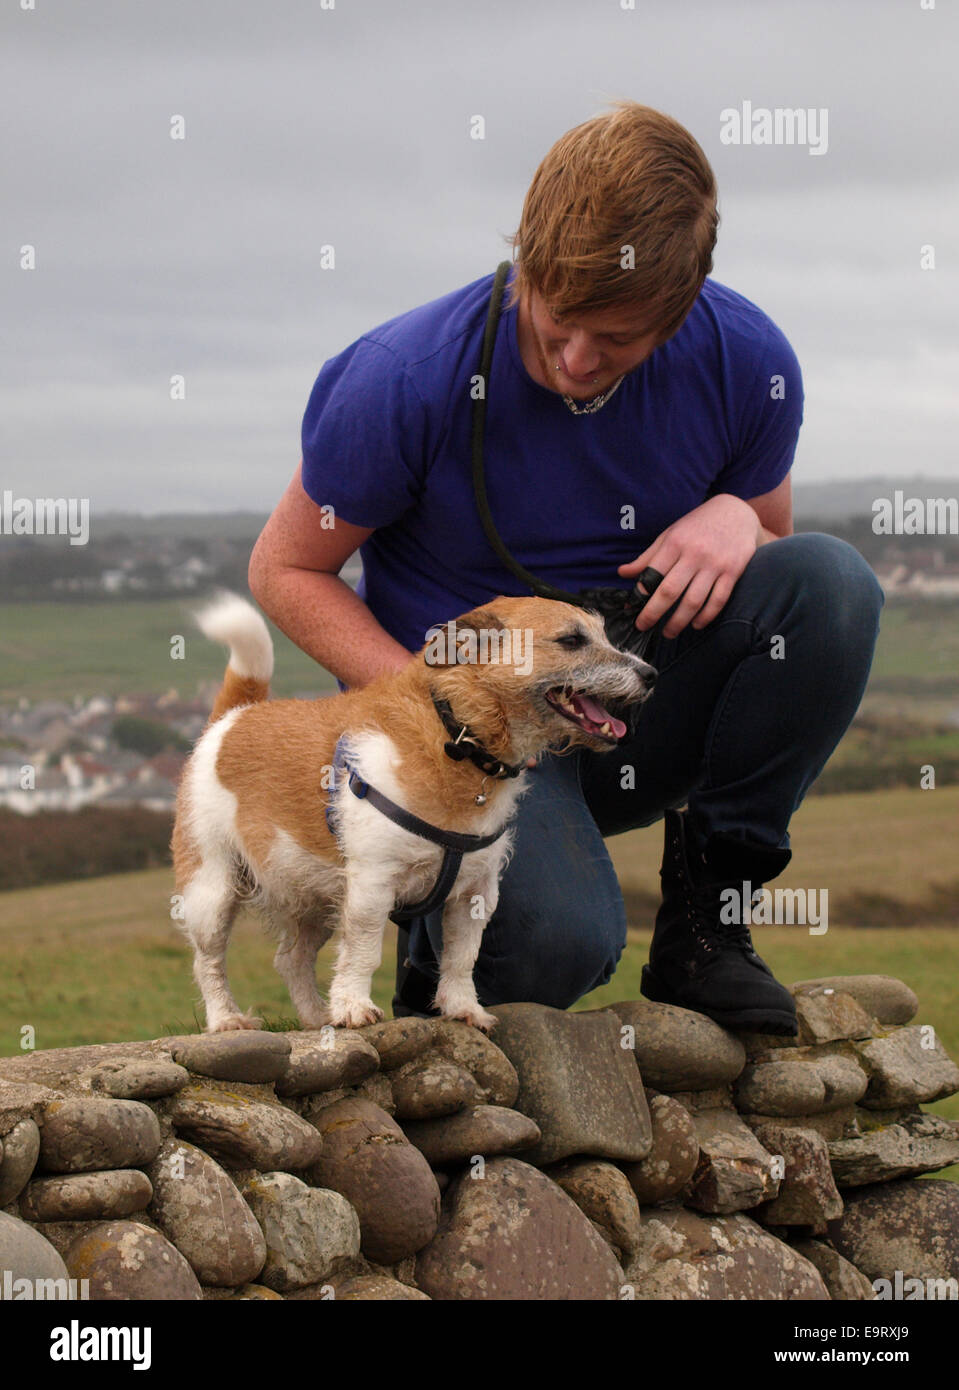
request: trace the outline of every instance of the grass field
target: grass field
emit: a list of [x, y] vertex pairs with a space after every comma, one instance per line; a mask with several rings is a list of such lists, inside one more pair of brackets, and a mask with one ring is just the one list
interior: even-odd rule
[[[222, 649], [201, 637], [189, 613], [198, 603], [195, 598], [188, 601], [119, 600], [102, 603], [0, 603], [0, 703], [11, 702], [25, 695], [34, 700], [45, 698], [72, 699], [75, 695], [157, 693], [176, 688], [182, 696], [192, 699], [201, 683], [221, 679], [225, 663]], [[318, 693], [335, 688], [332, 677], [271, 626], [276, 655], [274, 694], [287, 696], [298, 693]], [[172, 636], [183, 635], [187, 654], [183, 660], [170, 659]]]
[[882, 610], [879, 639], [872, 674], [877, 688], [897, 686], [901, 682], [908, 682], [906, 689], [924, 685], [943, 687], [955, 697], [959, 680], [959, 604], [952, 602], [932, 602], [897, 598], [887, 600]]
[[[959, 787], [930, 792], [894, 792], [809, 799], [792, 820], [793, 861], [775, 885], [829, 890], [828, 932], [814, 936], [803, 926], [758, 926], [752, 931], [757, 948], [783, 982], [832, 974], [881, 973], [904, 979], [921, 998], [920, 1022], [932, 1024], [946, 1049], [959, 1060], [959, 912], [942, 907], [955, 893], [955, 827], [959, 820]], [[17, 1055], [24, 1026], [33, 1028], [36, 1048], [153, 1037], [200, 1028], [189, 950], [169, 916], [170, 872], [158, 870], [7, 893], [0, 896], [0, 1055]], [[631, 928], [627, 947], [613, 980], [575, 1006], [584, 1009], [639, 996], [640, 973], [648, 955], [662, 849], [662, 827], [658, 825], [608, 841], [630, 909]], [[272, 966], [272, 948], [253, 917], [245, 916], [237, 925], [230, 951], [230, 977], [240, 1004], [263, 1015], [271, 1027], [293, 1026], [290, 1002]], [[891, 903], [939, 904], [938, 924], [907, 927], [869, 925], [869, 896], [887, 913]], [[395, 965], [395, 934], [390, 928], [373, 998], [389, 1013]], [[937, 1113], [959, 1120], [958, 1095], [930, 1107]], [[321, 956], [318, 973], [322, 990], [328, 983], [332, 954], [329, 947]], [[948, 886], [937, 897], [935, 884]]]
[[[199, 682], [218, 677], [222, 671], [221, 651], [199, 636], [188, 613], [198, 600], [116, 600], [98, 603], [28, 602], [0, 604], [0, 702], [27, 696], [71, 698], [74, 694], [156, 692], [175, 686], [185, 695], [193, 695]], [[924, 701], [955, 710], [959, 685], [959, 604], [888, 600], [883, 610], [880, 635], [867, 696], [894, 703]], [[277, 650], [276, 693], [331, 688], [330, 676], [272, 628]], [[170, 636], [179, 633], [187, 638], [187, 660], [177, 662], [170, 659]]]

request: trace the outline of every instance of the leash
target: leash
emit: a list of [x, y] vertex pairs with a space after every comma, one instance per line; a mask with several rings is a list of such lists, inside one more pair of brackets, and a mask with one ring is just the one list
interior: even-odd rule
[[538, 597], [559, 601], [599, 612], [603, 618], [609, 640], [620, 649], [641, 657], [672, 615], [672, 610], [667, 611], [649, 630], [641, 631], [635, 627], [635, 620], [664, 576], [648, 566], [635, 581], [647, 590], [602, 586], [573, 593], [562, 590], [535, 576], [514, 558], [500, 536], [492, 516], [485, 481], [484, 454], [486, 412], [495, 342], [502, 309], [502, 299], [512, 262], [502, 261], [495, 272], [484, 332], [479, 369], [483, 390], [473, 404], [471, 424], [471, 454], [473, 491], [479, 517], [489, 544], [503, 565]]

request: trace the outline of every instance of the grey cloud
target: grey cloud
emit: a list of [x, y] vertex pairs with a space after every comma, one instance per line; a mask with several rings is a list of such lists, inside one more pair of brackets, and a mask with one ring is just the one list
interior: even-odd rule
[[[958, 291], [947, 250], [959, 199], [948, 157], [953, 114], [955, 14], [887, 0], [795, 4], [638, 2], [633, 12], [610, 0], [457, 3], [415, 0], [255, 3], [250, 0], [86, 0], [80, 5], [41, 0], [33, 14], [6, 7], [0, 25], [5, 60], [3, 182], [9, 246], [36, 243], [40, 269], [23, 273], [8, 250], [0, 275], [6, 332], [0, 358], [0, 470], [8, 487], [66, 492], [80, 477], [102, 506], [199, 507], [271, 505], [297, 462], [300, 418], [318, 366], [369, 326], [484, 273], [501, 259], [531, 173], [553, 139], [621, 94], [671, 112], [696, 134], [718, 172], [723, 217], [715, 276], [759, 302], [786, 330], [803, 361], [809, 401], [796, 478], [915, 469], [888, 417], [894, 399], [929, 472], [950, 471], [955, 426], [946, 405]], [[815, 159], [802, 148], [722, 146], [719, 112], [746, 99], [757, 105], [829, 109], [829, 154]], [[189, 398], [181, 410], [168, 401], [169, 376], [187, 374]], [[925, 275], [917, 269], [919, 245], [937, 244], [941, 268]], [[186, 116], [188, 140], [168, 139], [170, 114]], [[336, 245], [337, 270], [319, 270], [321, 244]], [[469, 140], [470, 115], [485, 116], [487, 140]]]

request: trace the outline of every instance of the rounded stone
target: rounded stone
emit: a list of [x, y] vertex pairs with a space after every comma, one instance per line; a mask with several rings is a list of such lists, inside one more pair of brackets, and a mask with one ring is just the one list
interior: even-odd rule
[[733, 1082], [742, 1071], [746, 1060], [745, 1048], [738, 1038], [702, 1014], [676, 1006], [643, 999], [613, 1004], [610, 1009], [624, 1025], [632, 1028], [635, 1055], [644, 1085], [663, 1092], [706, 1090]]
[[377, 1051], [359, 1031], [329, 1028], [291, 1035], [292, 1049], [285, 1068], [276, 1081], [277, 1094], [284, 1097], [299, 1096], [354, 1086], [378, 1070], [380, 1061]]
[[671, 1207], [644, 1213], [640, 1249], [627, 1266], [623, 1281], [637, 1301], [686, 1300], [721, 1301], [829, 1301], [828, 1291], [816, 1267], [788, 1245], [763, 1230], [744, 1213], [702, 1216], [685, 1208]]
[[408, 1142], [401, 1129], [390, 1116], [368, 1101], [348, 1098], [320, 1111], [315, 1122], [323, 1137], [323, 1155], [306, 1175], [312, 1184], [339, 1192], [351, 1203], [359, 1216], [363, 1254], [376, 1264], [391, 1265], [415, 1253], [433, 1237], [439, 1217], [440, 1196], [436, 1181], [424, 1156]]
[[17, 1198], [26, 1185], [36, 1166], [40, 1148], [40, 1131], [34, 1120], [27, 1118], [17, 1123], [2, 1139], [2, 1158], [0, 1162], [0, 1207], [7, 1206]]
[[263, 1171], [304, 1169], [317, 1160], [322, 1148], [321, 1137], [314, 1126], [282, 1105], [255, 1100], [236, 1092], [198, 1086], [192, 1086], [167, 1102], [168, 1113], [177, 1132], [200, 1145], [219, 1161], [231, 1168], [256, 1168]]
[[601, 1160], [567, 1160], [548, 1171], [548, 1175], [567, 1193], [587, 1217], [621, 1255], [629, 1259], [638, 1246], [641, 1220], [638, 1200], [627, 1177], [619, 1167]]
[[608, 1244], [567, 1194], [536, 1168], [512, 1158], [495, 1158], [486, 1164], [482, 1180], [473, 1180], [468, 1173], [455, 1180], [444, 1198], [443, 1217], [435, 1238], [416, 1258], [416, 1284], [434, 1299], [481, 1301], [616, 1300], [623, 1280], [622, 1271]]
[[753, 1124], [753, 1133], [768, 1152], [779, 1158], [782, 1168], [779, 1192], [755, 1214], [764, 1225], [778, 1227], [806, 1226], [812, 1234], [824, 1234], [828, 1222], [842, 1214], [843, 1204], [833, 1176], [826, 1139], [815, 1131], [798, 1126], [766, 1122]]
[[876, 1292], [867, 1278], [848, 1261], [829, 1246], [816, 1239], [806, 1238], [791, 1242], [794, 1249], [817, 1269], [834, 1301], [874, 1301]]
[[64, 1279], [68, 1277], [67, 1267], [56, 1249], [45, 1237], [21, 1220], [9, 1214], [0, 1212], [0, 1274], [10, 1271], [11, 1280]]
[[747, 1065], [735, 1084], [734, 1093], [735, 1103], [741, 1111], [772, 1116], [790, 1117], [817, 1113], [823, 1109], [826, 1095], [824, 1080], [815, 1066], [797, 1061], [783, 1061]]
[[378, 1052], [381, 1068], [388, 1071], [405, 1064], [429, 1049], [433, 1040], [433, 1023], [427, 1019], [408, 1017], [388, 1020], [365, 1027], [361, 1035]]
[[58, 1221], [105, 1220], [124, 1217], [145, 1209], [151, 1200], [153, 1190], [150, 1180], [145, 1173], [137, 1169], [98, 1171], [37, 1179], [29, 1184], [20, 1200], [21, 1213], [25, 1219], [40, 1222]]
[[454, 1114], [465, 1106], [478, 1101], [480, 1089], [470, 1073], [460, 1066], [440, 1056], [425, 1054], [392, 1071], [389, 1076], [396, 1118], [400, 1120], [426, 1120]]
[[802, 992], [818, 987], [849, 995], [869, 1014], [882, 1023], [888, 1025], [900, 1025], [910, 1022], [918, 1010], [919, 1000], [913, 990], [902, 981], [892, 977], [874, 974], [834, 977], [823, 977], [796, 982], [789, 987], [793, 993]]
[[178, 1039], [170, 1046], [174, 1060], [191, 1072], [221, 1080], [251, 1083], [266, 1083], [274, 1081], [286, 1071], [291, 1051], [291, 1040], [286, 1035], [252, 1030], [239, 1030], [231, 1032], [208, 1034]]
[[519, 1078], [515, 1067], [502, 1050], [483, 1033], [467, 1024], [456, 1020], [442, 1019], [433, 1023], [434, 1050], [471, 1073], [481, 1090], [476, 1102], [508, 1108], [514, 1107], [519, 1093]]
[[646, 1206], [668, 1201], [683, 1191], [696, 1169], [700, 1152], [699, 1139], [691, 1116], [679, 1102], [666, 1095], [650, 1095], [649, 1106], [653, 1137], [651, 1152], [640, 1162], [621, 1164], [640, 1205]]
[[168, 1058], [161, 1057], [104, 1062], [89, 1075], [93, 1089], [119, 1099], [155, 1099], [174, 1094], [188, 1084], [190, 1076], [186, 1069]]
[[217, 1286], [233, 1286], [251, 1281], [261, 1272], [266, 1258], [266, 1245], [259, 1225], [228, 1173], [202, 1150], [181, 1140], [166, 1140], [148, 1172], [154, 1188], [149, 1214], [163, 1233], [182, 1254], [202, 1283]]
[[290, 1173], [271, 1173], [254, 1176], [244, 1185], [243, 1195], [265, 1239], [266, 1258], [258, 1281], [281, 1294], [325, 1281], [345, 1261], [355, 1259], [360, 1250], [360, 1227], [357, 1214], [348, 1200], [336, 1191], [308, 1186]]
[[52, 1101], [45, 1107], [40, 1138], [40, 1167], [49, 1172], [66, 1173], [135, 1167], [151, 1162], [159, 1149], [161, 1138], [159, 1122], [150, 1107], [139, 1101], [83, 1097]]
[[932, 1029], [914, 1025], [890, 1030], [886, 1035], [856, 1044], [857, 1056], [869, 1074], [869, 1085], [861, 1103], [867, 1109], [884, 1109], [928, 1103], [959, 1092], [959, 1069], [947, 1053], [939, 1036]]
[[802, 1046], [817, 1045], [841, 1040], [868, 1039], [881, 1027], [853, 996], [847, 993], [818, 986], [804, 986], [792, 991], [798, 1024], [797, 1045]]
[[92, 1300], [117, 1301], [143, 1301], [147, 1300], [186, 1301], [202, 1300], [202, 1291], [194, 1273], [184, 1256], [161, 1233], [133, 1220], [96, 1224], [79, 1236], [67, 1250], [66, 1263], [71, 1278], [89, 1280], [89, 1293]]
[[541, 1141], [541, 1131], [535, 1122], [519, 1112], [501, 1107], [484, 1105], [470, 1108], [452, 1116], [426, 1121], [404, 1121], [404, 1133], [432, 1166], [463, 1163], [479, 1155], [487, 1157], [529, 1149]]
[[852, 1058], [837, 1055], [816, 1058], [811, 1063], [824, 1085], [825, 1094], [820, 1113], [837, 1111], [855, 1103], [863, 1097], [868, 1086], [868, 1077], [864, 1069]]
[[430, 1301], [428, 1294], [384, 1275], [372, 1275], [356, 1277], [334, 1284], [335, 1301]]
[[894, 1285], [897, 1270], [904, 1279], [959, 1279], [959, 1184], [939, 1179], [904, 1179], [844, 1192], [845, 1209], [841, 1217], [829, 1225], [829, 1236], [837, 1251], [859, 1269], [871, 1282], [882, 1278]]

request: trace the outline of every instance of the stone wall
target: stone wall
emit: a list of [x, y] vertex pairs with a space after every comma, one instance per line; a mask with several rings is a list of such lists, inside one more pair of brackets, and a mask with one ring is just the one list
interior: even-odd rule
[[794, 985], [800, 1028], [798, 1039], [729, 1033], [701, 1015], [640, 999], [581, 1014], [522, 1003], [498, 1007], [495, 1042], [463, 1024], [406, 1018], [355, 1031], [224, 1034], [55, 1050], [0, 1061], [0, 1297], [26, 1297], [37, 1279], [85, 1279], [92, 1299], [871, 1299], [880, 1278], [902, 1291], [904, 1280], [959, 1279], [959, 1184], [915, 1178], [959, 1161], [959, 1124], [922, 1112], [921, 1105], [959, 1091], [959, 1072], [929, 1028], [913, 1023], [919, 1003], [908, 986], [887, 977], [859, 976]]

